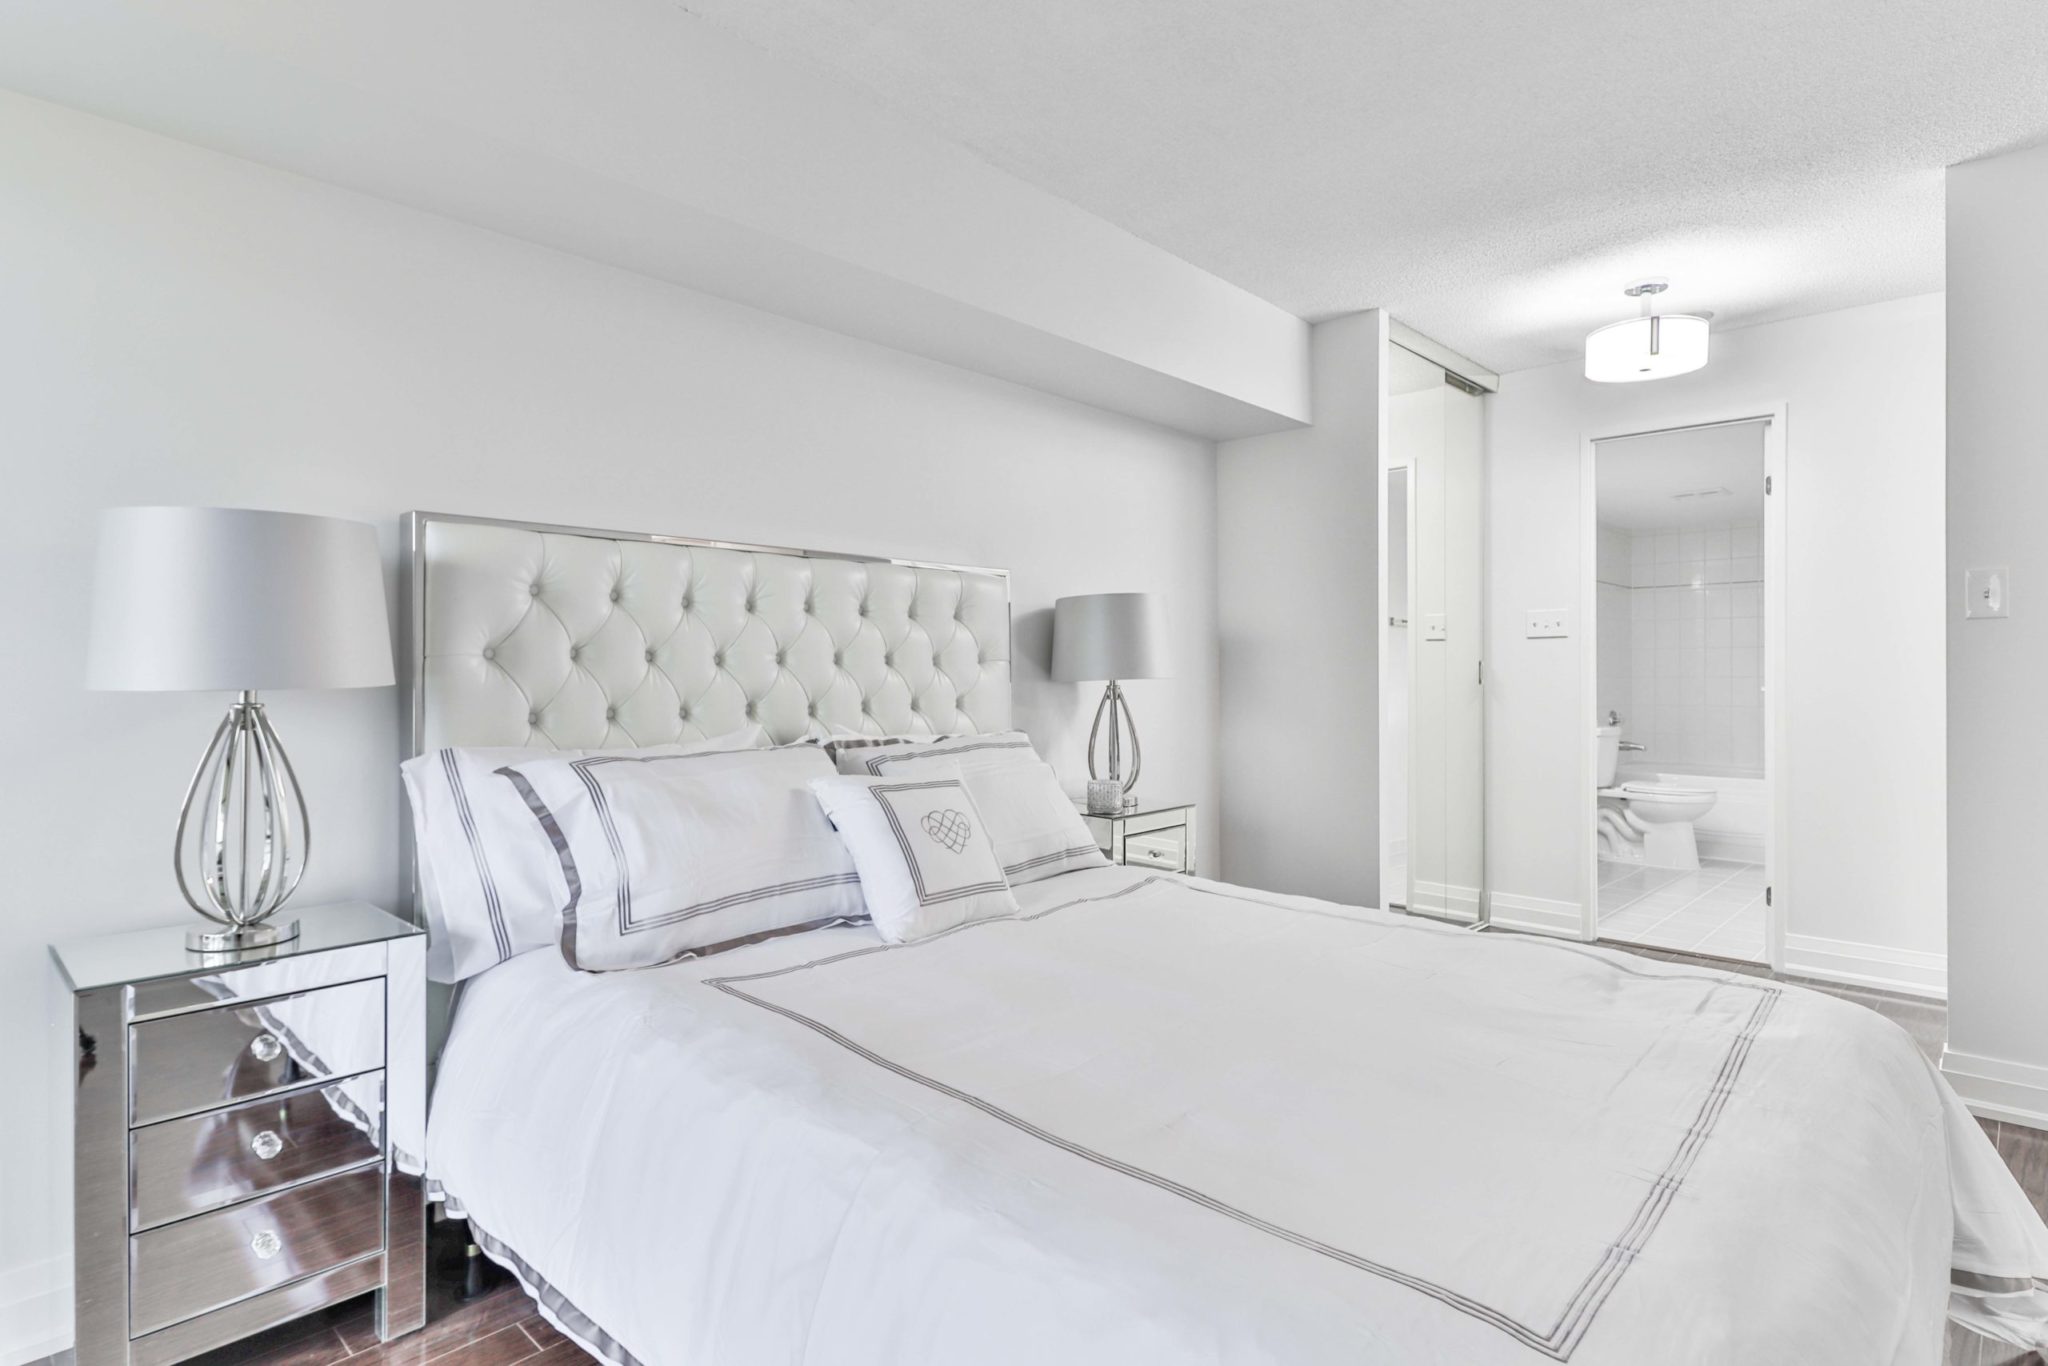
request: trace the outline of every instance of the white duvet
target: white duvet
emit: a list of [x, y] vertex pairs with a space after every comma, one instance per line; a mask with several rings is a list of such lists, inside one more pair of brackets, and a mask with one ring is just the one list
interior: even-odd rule
[[2029, 1346], [2048, 1343], [2048, 1235], [1981, 1131], [1900, 1029], [1864, 1008], [1785, 985], [1537, 938], [1474, 934], [1408, 918], [1108, 867], [1018, 888], [1024, 914], [893, 947], [865, 928], [822, 930], [649, 972], [578, 975], [547, 950], [496, 967], [469, 986], [442, 1062], [429, 1132], [429, 1175], [564, 1330], [613, 1362], [897, 1366], [932, 1363], [1914, 1363], [1939, 1361], [1946, 1313]]

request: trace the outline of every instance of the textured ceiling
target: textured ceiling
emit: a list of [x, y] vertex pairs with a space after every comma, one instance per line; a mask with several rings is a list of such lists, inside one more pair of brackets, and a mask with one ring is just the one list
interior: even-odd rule
[[1573, 356], [1587, 329], [1634, 311], [1619, 289], [1636, 276], [1671, 275], [1670, 308], [1715, 311], [1718, 327], [1736, 326], [1941, 288], [1943, 166], [2048, 136], [2048, 5], [2036, 0], [1591, 0], [1543, 4], [1442, 0], [801, 0], [670, 0], [761, 47], [832, 73], [1006, 169], [1311, 320], [1375, 305], [1494, 369], [1512, 370]]

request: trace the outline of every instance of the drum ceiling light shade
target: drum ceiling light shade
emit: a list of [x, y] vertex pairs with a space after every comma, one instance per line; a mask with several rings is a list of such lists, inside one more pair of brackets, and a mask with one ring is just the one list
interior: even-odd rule
[[1590, 380], [1609, 383], [1636, 382], [1675, 376], [1702, 368], [1709, 359], [1709, 323], [1706, 317], [1684, 314], [1661, 314], [1653, 311], [1652, 298], [1668, 288], [1668, 282], [1657, 280], [1633, 284], [1624, 293], [1642, 299], [1643, 315], [1604, 326], [1587, 335], [1584, 374]]

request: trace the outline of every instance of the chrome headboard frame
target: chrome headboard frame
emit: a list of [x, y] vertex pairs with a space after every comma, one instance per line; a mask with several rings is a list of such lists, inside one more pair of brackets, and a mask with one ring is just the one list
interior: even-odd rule
[[[417, 511], [404, 516], [406, 758], [443, 743], [594, 748], [656, 743], [760, 722], [782, 743], [840, 726], [877, 733], [988, 731], [1011, 728], [1011, 595], [1007, 570], [841, 552]], [[413, 912], [419, 918], [410, 820], [402, 822]], [[561, 726], [548, 725], [546, 710], [563, 697]], [[563, 680], [543, 703], [528, 688], [553, 686]]]

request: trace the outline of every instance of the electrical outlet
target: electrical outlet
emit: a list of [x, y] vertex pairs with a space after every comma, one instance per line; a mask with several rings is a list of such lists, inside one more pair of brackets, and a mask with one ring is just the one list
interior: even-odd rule
[[1980, 568], [1965, 570], [1965, 619], [2003, 618], [2008, 616], [2008, 586], [2009, 570], [2002, 568]]
[[1532, 639], [1568, 637], [1571, 633], [1569, 609], [1531, 609], [1527, 615], [1526, 638]]

